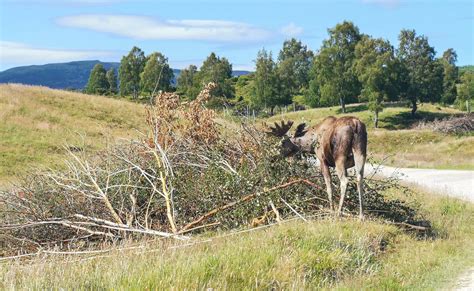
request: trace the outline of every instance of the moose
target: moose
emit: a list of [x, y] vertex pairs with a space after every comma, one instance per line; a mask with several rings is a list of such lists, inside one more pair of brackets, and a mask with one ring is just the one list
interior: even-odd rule
[[314, 126], [307, 128], [305, 122], [298, 125], [292, 137], [287, 134], [293, 124], [293, 121], [283, 122], [279, 123], [275, 121], [275, 126], [270, 128], [269, 133], [281, 138], [281, 154], [286, 157], [301, 153], [316, 154], [319, 161], [322, 173], [325, 181], [330, 208], [334, 210], [332, 198], [331, 176], [329, 167], [335, 167], [338, 176], [340, 180], [340, 199], [337, 214], [341, 215], [348, 182], [347, 173], [347, 169], [355, 167], [357, 179], [357, 185], [359, 200], [359, 213], [360, 219], [364, 219], [363, 212], [363, 183], [364, 167], [366, 159], [367, 147], [367, 133], [365, 124], [355, 117], [350, 116], [338, 118], [329, 116], [320, 123]]

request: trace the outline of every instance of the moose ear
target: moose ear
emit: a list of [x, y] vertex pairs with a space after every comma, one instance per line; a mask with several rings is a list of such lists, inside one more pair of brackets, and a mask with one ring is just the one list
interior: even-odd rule
[[307, 123], [302, 123], [298, 125], [294, 134], [294, 138], [300, 137], [304, 136], [307, 132], [307, 130], [305, 130], [306, 124]]

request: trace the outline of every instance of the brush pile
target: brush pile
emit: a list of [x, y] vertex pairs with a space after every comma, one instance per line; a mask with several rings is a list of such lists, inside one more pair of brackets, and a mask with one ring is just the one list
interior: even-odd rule
[[474, 113], [470, 113], [462, 116], [456, 116], [438, 120], [436, 120], [429, 122], [424, 121], [419, 123], [414, 127], [417, 129], [429, 129], [431, 130], [449, 134], [468, 134], [474, 132]]
[[[73, 151], [66, 147], [69, 157], [66, 161], [66, 170], [53, 170], [29, 175], [11, 191], [0, 192], [0, 255], [36, 252], [45, 249], [81, 249], [125, 239], [138, 239], [144, 236], [155, 236], [185, 240], [194, 233], [207, 230], [240, 228], [275, 222], [291, 217], [304, 217], [327, 214], [328, 203], [323, 180], [317, 168], [307, 159], [284, 159], [279, 154], [279, 141], [252, 126], [245, 124], [227, 129], [216, 123], [215, 113], [204, 106], [215, 86], [211, 82], [195, 100], [187, 104], [180, 103], [178, 95], [171, 93], [163, 93], [156, 97], [156, 104], [147, 108], [146, 120], [149, 130], [140, 139], [112, 146], [102, 152], [89, 154], [83, 151]], [[367, 206], [372, 212], [392, 221], [415, 222], [416, 213], [414, 209], [397, 201], [388, 201], [379, 193], [389, 187], [396, 187], [396, 181], [391, 180], [383, 181], [369, 179], [366, 183]], [[354, 182], [349, 186], [346, 212], [357, 210], [357, 198]]]

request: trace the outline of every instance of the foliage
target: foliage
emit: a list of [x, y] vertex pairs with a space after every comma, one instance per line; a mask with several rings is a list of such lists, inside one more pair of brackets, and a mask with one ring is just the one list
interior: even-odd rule
[[457, 96], [456, 85], [459, 77], [458, 68], [456, 65], [457, 59], [457, 55], [454, 49], [450, 48], [444, 52], [441, 60], [443, 67], [444, 72], [443, 73], [443, 92], [441, 100], [444, 104], [453, 104]]
[[185, 69], [181, 70], [181, 71], [177, 80], [177, 93], [184, 96], [189, 99], [192, 96], [197, 96], [197, 93], [192, 92], [194, 91], [196, 87], [194, 83], [195, 79], [195, 76], [197, 72], [197, 67], [194, 65], [189, 65], [189, 67]]
[[417, 109], [417, 102], [436, 102], [440, 100], [443, 88], [443, 68], [439, 62], [435, 60], [435, 49], [429, 45], [428, 40], [424, 35], [417, 36], [415, 30], [401, 30], [399, 37], [399, 42], [398, 57], [403, 67], [403, 75], [401, 81], [403, 84], [402, 96], [412, 103], [412, 115], [414, 115]]
[[353, 70], [353, 63], [355, 59], [355, 48], [361, 37], [359, 30], [352, 22], [345, 21], [342, 23], [338, 24], [333, 28], [328, 30], [329, 38], [323, 41], [323, 45], [319, 52], [315, 57], [311, 74], [312, 78], [310, 82], [308, 94], [309, 99], [316, 99], [310, 103], [324, 105], [334, 105], [339, 103], [344, 112], [346, 102], [354, 102], [360, 93], [360, 84], [356, 74]]
[[296, 39], [292, 38], [291, 40], [287, 40], [283, 43], [283, 47], [280, 51], [278, 58], [277, 72], [280, 86], [278, 87], [283, 100], [291, 100], [293, 96], [299, 93], [303, 88], [307, 87], [309, 76], [309, 72], [311, 65], [313, 54], [306, 46]]
[[395, 57], [393, 48], [388, 41], [381, 39], [375, 39], [368, 37], [365, 37], [356, 45], [355, 52], [356, 59], [354, 63], [354, 69], [358, 76], [363, 88], [361, 94], [369, 100], [369, 108], [375, 115], [374, 124], [377, 129], [378, 126], [378, 117], [379, 113], [383, 108], [382, 102], [385, 100], [396, 100], [398, 94], [396, 86], [398, 64]]
[[195, 99], [200, 91], [205, 87], [205, 85], [211, 82], [216, 84], [217, 86], [213, 93], [213, 97], [223, 97], [227, 99], [234, 97], [234, 90], [231, 79], [232, 77], [232, 64], [224, 57], [218, 57], [215, 53], [211, 53], [204, 61], [199, 71], [194, 75], [193, 82], [193, 90], [188, 90], [189, 95], [188, 98]]
[[103, 95], [107, 93], [109, 90], [109, 84], [106, 75], [106, 71], [102, 64], [96, 64], [92, 70], [87, 84], [85, 90], [86, 93], [91, 94]]
[[171, 82], [174, 77], [173, 71], [168, 64], [168, 59], [162, 54], [158, 52], [154, 52], [147, 57], [147, 60], [143, 70], [140, 75], [140, 85], [141, 91], [149, 97], [152, 93], [156, 93], [160, 90], [165, 91], [169, 91]]
[[474, 72], [472, 72], [466, 71], [461, 77], [461, 82], [458, 89], [458, 95], [456, 101], [459, 107], [469, 111], [472, 111], [472, 109], [467, 107], [473, 106], [474, 102]]
[[282, 96], [278, 90], [279, 82], [276, 64], [273, 60], [272, 53], [263, 49], [258, 52], [256, 63], [256, 69], [254, 81], [254, 90], [250, 100], [252, 105], [256, 107], [271, 107], [271, 115], [273, 115], [273, 110], [276, 105], [286, 104], [285, 100], [280, 99]]
[[106, 76], [108, 84], [108, 94], [113, 95], [117, 94], [118, 90], [117, 85], [117, 77], [113, 68], [111, 68], [107, 71]]
[[122, 57], [119, 70], [120, 92], [120, 96], [132, 95], [133, 99], [137, 99], [140, 92], [140, 75], [145, 67], [146, 59], [144, 53], [140, 48], [134, 46], [131, 50], [127, 55]]

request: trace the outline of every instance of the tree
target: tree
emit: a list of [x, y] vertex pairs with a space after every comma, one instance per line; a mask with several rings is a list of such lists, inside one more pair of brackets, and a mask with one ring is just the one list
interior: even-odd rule
[[138, 94], [140, 93], [140, 75], [144, 68], [146, 60], [144, 53], [141, 49], [137, 47], [133, 47], [128, 55], [127, 55], [122, 58], [119, 70], [120, 88], [120, 95], [124, 96], [131, 94], [134, 99], [138, 98]]
[[117, 79], [114, 68], [110, 68], [106, 73], [106, 77], [108, 85], [108, 94], [113, 95], [115, 95], [117, 92]]
[[358, 76], [358, 78], [362, 85], [362, 95], [368, 99], [369, 103], [369, 108], [374, 114], [374, 127], [378, 128], [378, 118], [379, 112], [383, 110], [383, 101], [389, 99], [395, 99], [398, 94], [396, 85], [397, 79], [397, 67], [398, 63], [395, 56], [393, 46], [387, 41], [380, 38], [376, 39], [366, 36], [358, 43], [355, 49], [355, 53], [356, 59], [354, 63], [354, 69]]
[[400, 43], [397, 56], [403, 68], [403, 74], [402, 79], [405, 84], [403, 87], [402, 95], [412, 103], [412, 115], [415, 115], [417, 108], [417, 102], [439, 101], [441, 97], [443, 80], [443, 69], [441, 63], [435, 60], [435, 49], [429, 45], [428, 40], [425, 36], [417, 36], [415, 30], [402, 30], [399, 36]]
[[469, 112], [471, 112], [470, 107], [474, 101], [474, 72], [468, 71], [466, 71], [461, 77], [461, 82], [458, 89], [458, 95], [456, 101], [457, 102], [459, 107], [464, 108]]
[[355, 47], [361, 38], [358, 28], [351, 22], [344, 21], [343, 23], [338, 24], [333, 28], [328, 30], [329, 38], [323, 41], [322, 48], [316, 56], [313, 63], [312, 74], [313, 77], [310, 83], [310, 88], [307, 94], [320, 94], [309, 97], [319, 100], [318, 103], [326, 105], [334, 105], [339, 103], [343, 112], [345, 112], [345, 103], [355, 101], [360, 93], [361, 85], [356, 75], [353, 70], [353, 63], [355, 59]]
[[197, 72], [197, 68], [195, 65], [191, 65], [186, 68], [182, 70], [181, 71], [177, 80], [177, 92], [185, 96], [189, 99], [193, 99], [189, 96], [193, 96], [196, 95], [192, 92], [194, 85], [194, 79]]
[[147, 60], [142, 73], [140, 75], [140, 85], [141, 91], [145, 94], [150, 95], [158, 91], [158, 90], [167, 91], [170, 89], [170, 85], [173, 78], [174, 78], [174, 74], [168, 63], [168, 59], [162, 54], [158, 52], [154, 52], [147, 57]]
[[95, 65], [93, 69], [91, 71], [88, 82], [86, 86], [85, 92], [89, 94], [98, 94], [102, 95], [108, 92], [108, 84], [106, 76], [106, 71], [102, 64], [100, 64], [100, 63]]
[[285, 95], [287, 99], [291, 100], [292, 96], [297, 94], [304, 88], [308, 86], [309, 73], [311, 66], [313, 54], [305, 45], [293, 38], [283, 43], [283, 47], [280, 51], [278, 58], [278, 74], [282, 91], [281, 93]]
[[457, 59], [457, 55], [454, 49], [450, 48], [444, 52], [441, 60], [443, 67], [443, 91], [442, 95], [441, 100], [444, 104], [451, 104], [455, 101], [457, 93], [456, 90], [456, 83], [459, 77], [458, 69], [456, 65]]
[[199, 72], [195, 76], [193, 83], [193, 87], [194, 87], [191, 98], [194, 99], [197, 95], [197, 94], [207, 83], [212, 82], [216, 83], [217, 87], [213, 90], [212, 95], [216, 97], [232, 98], [234, 95], [234, 89], [232, 85], [231, 79], [232, 75], [232, 66], [226, 58], [222, 58], [218, 57], [215, 53], [211, 53], [206, 59], [203, 63], [201, 67]]
[[279, 97], [281, 96], [278, 91], [278, 78], [276, 65], [272, 57], [272, 53], [263, 49], [258, 52], [256, 63], [256, 70], [254, 80], [254, 88], [253, 93], [251, 96], [251, 104], [257, 107], [270, 107], [270, 114], [273, 115], [274, 109], [275, 106], [280, 105], [285, 102]]

